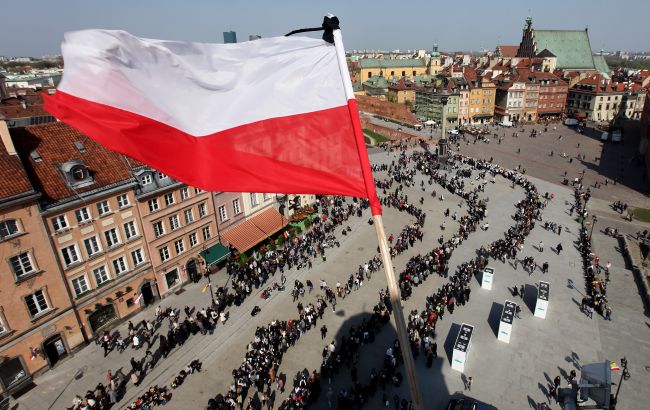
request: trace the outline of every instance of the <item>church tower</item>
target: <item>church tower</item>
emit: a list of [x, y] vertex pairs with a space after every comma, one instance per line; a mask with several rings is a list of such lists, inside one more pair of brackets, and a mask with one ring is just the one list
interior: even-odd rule
[[525, 57], [530, 58], [534, 57], [535, 53], [534, 35], [534, 31], [532, 27], [532, 17], [528, 16], [526, 19], [521, 42], [517, 53], [517, 57]]

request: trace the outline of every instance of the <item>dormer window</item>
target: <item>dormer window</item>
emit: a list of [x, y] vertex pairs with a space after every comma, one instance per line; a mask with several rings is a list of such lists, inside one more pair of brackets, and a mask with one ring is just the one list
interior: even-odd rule
[[69, 161], [60, 165], [60, 168], [63, 174], [67, 181], [68, 185], [72, 188], [78, 188], [87, 186], [93, 184], [94, 180], [89, 171], [82, 161], [78, 160], [72, 160], [74, 161]]
[[82, 181], [88, 177], [88, 172], [86, 168], [82, 166], [76, 166], [71, 169], [71, 174], [75, 181]]

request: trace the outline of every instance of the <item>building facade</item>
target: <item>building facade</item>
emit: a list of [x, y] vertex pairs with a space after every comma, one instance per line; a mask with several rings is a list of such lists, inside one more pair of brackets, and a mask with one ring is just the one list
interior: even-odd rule
[[62, 271], [73, 304], [88, 335], [96, 335], [111, 326], [112, 322], [129, 316], [153, 301], [157, 294], [152, 270], [133, 190], [135, 181], [131, 174], [127, 159], [121, 155], [107, 150], [94, 141], [62, 123], [54, 123], [17, 129], [14, 140], [32, 183], [42, 194], [39, 204], [44, 225], [49, 238], [48, 243], [56, 256], [58, 268]]
[[41, 196], [33, 187], [22, 165], [5, 123], [0, 120], [0, 134], [2, 138], [0, 149], [0, 251], [1, 259], [0, 302], [0, 393], [18, 391], [31, 381], [32, 376], [55, 365], [72, 354], [75, 349], [85, 343], [86, 337], [84, 331], [72, 306], [71, 300], [49, 243], [49, 238], [40, 216], [38, 202]]
[[214, 205], [211, 193], [181, 183], [164, 174], [144, 166], [133, 169], [137, 183], [135, 194], [140, 215], [143, 235], [148, 246], [158, 292], [164, 297], [179, 289], [187, 281], [197, 281], [206, 270], [200, 253], [216, 245], [219, 241]]
[[620, 106], [622, 102], [624, 91], [619, 91], [613, 86], [610, 81], [599, 74], [594, 74], [580, 81], [576, 86], [569, 90], [567, 102], [567, 115], [574, 117], [584, 118], [591, 121], [602, 123], [613, 121], [619, 114]]
[[375, 76], [381, 76], [388, 80], [395, 77], [406, 77], [412, 80], [416, 76], [428, 74], [427, 64], [424, 59], [359, 59], [360, 81], [363, 82]]

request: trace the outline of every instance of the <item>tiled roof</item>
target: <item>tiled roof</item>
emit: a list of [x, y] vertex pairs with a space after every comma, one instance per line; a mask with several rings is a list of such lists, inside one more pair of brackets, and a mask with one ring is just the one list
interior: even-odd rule
[[[132, 177], [127, 163], [122, 155], [104, 148], [93, 140], [70, 127], [62, 123], [50, 123], [41, 125], [13, 129], [14, 142], [34, 187], [43, 194], [43, 199], [50, 202], [56, 202], [74, 195], [104, 187], [123, 181], [130, 180]], [[68, 185], [59, 168], [60, 164], [79, 159], [87, 168], [95, 182], [88, 186], [75, 188], [74, 192]], [[76, 140], [85, 146], [85, 152], [81, 152], [75, 145]], [[31, 153], [37, 151], [40, 160], [36, 162]]]
[[534, 39], [536, 51], [540, 52], [545, 49], [549, 50], [553, 54], [557, 57], [557, 67], [565, 69], [594, 69], [594, 61], [587, 31], [581, 30], [534, 30]]
[[32, 191], [33, 189], [26, 172], [21, 162], [20, 158], [16, 155], [9, 155], [4, 144], [0, 139], [0, 199], [4, 199], [12, 197], [19, 194]]
[[519, 47], [518, 45], [498, 45], [497, 48], [498, 49], [501, 56], [505, 57], [509, 57], [511, 58], [516, 57]]
[[407, 79], [403, 77], [396, 81], [390, 83], [388, 87], [389, 89], [396, 90], [413, 90], [417, 88], [417, 87], [416, 83]]
[[361, 68], [390, 68], [413, 67], [426, 67], [425, 59], [360, 59], [359, 62]]
[[601, 74], [608, 79], [610, 78], [610, 69], [603, 55], [594, 55], [593, 58], [595, 68], [597, 72]]

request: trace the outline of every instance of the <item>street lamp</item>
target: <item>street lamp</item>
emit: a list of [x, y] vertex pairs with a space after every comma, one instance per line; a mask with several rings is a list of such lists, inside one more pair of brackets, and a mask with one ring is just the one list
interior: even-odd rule
[[208, 282], [207, 286], [209, 287], [212, 304], [213, 307], [215, 305], [215, 301], [211, 282], [211, 277], [210, 273], [211, 270], [205, 259], [210, 250], [206, 250], [205, 243], [203, 246], [203, 251], [202, 253], [204, 256], [202, 263], [205, 267], [204, 275], [208, 278]]
[[595, 225], [597, 221], [597, 217], [594, 213], [592, 216], [592, 224], [590, 233], [589, 237], [590, 243], [591, 241]]
[[617, 404], [617, 400], [618, 396], [622, 383], [623, 380], [628, 380], [631, 376], [628, 370], [627, 369], [627, 365], [628, 365], [626, 357], [622, 357], [620, 360], [622, 368], [621, 376], [617, 388], [616, 393], [613, 399], [613, 403], [611, 403], [615, 406]]

